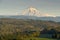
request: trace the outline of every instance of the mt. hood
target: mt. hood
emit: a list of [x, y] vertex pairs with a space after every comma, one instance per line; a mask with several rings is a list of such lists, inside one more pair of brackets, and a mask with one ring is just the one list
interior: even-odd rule
[[37, 9], [33, 7], [30, 7], [28, 8], [24, 10], [23, 10], [21, 15], [32, 16], [43, 17], [56, 17], [56, 16], [48, 14], [43, 13], [39, 13], [41, 12]]

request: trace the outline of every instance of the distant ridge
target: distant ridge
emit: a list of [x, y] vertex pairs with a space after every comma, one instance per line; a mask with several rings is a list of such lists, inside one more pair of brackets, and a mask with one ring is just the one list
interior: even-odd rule
[[21, 19], [28, 19], [39, 20], [51, 21], [60, 22], [60, 17], [42, 17], [30, 16], [19, 15], [17, 16], [0, 16], [0, 18], [10, 18]]

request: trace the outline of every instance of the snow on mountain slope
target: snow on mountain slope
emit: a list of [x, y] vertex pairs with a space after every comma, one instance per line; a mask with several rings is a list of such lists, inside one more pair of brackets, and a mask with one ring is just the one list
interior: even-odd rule
[[40, 12], [35, 8], [31, 7], [30, 8], [23, 10], [22, 15], [34, 16], [40, 16]]
[[42, 17], [56, 17], [56, 16], [48, 14], [43, 13], [45, 14], [41, 13], [39, 13], [41, 12], [37, 9], [33, 7], [30, 7], [28, 8], [24, 10], [23, 10], [21, 15], [33, 16]]

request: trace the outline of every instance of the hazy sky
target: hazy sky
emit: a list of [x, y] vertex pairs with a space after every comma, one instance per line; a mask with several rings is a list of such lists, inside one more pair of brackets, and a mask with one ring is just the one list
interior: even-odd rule
[[44, 14], [47, 13], [52, 15], [56, 15], [60, 16], [60, 0], [0, 0], [0, 15], [15, 15], [21, 13], [21, 11], [31, 6], [37, 8], [40, 12]]

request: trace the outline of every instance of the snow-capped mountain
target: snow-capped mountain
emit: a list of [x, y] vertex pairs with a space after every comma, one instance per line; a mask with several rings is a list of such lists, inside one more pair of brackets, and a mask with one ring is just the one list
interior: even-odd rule
[[22, 11], [23, 12], [19, 15], [14, 15], [8, 16], [0, 15], [0, 18], [11, 18], [22, 19], [26, 20], [27, 19], [39, 20], [52, 21], [60, 22], [60, 16], [56, 16], [48, 14], [42, 13], [37, 9], [33, 7], [30, 7], [26, 9]]
[[41, 12], [37, 9], [33, 7], [30, 7], [28, 8], [24, 10], [23, 10], [21, 15], [33, 16], [42, 17], [56, 17], [56, 16], [48, 14], [43, 13], [39, 13]]
[[30, 7], [22, 11], [22, 15], [34, 16], [40, 16], [40, 13], [36, 8]]

